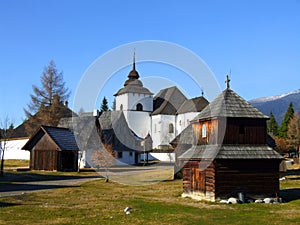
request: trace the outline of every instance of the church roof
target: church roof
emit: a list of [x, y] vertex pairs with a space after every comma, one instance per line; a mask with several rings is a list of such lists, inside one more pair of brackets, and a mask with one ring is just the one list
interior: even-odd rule
[[116, 96], [127, 93], [133, 93], [144, 94], [153, 95], [147, 88], [143, 87], [143, 84], [139, 79], [140, 76], [136, 70], [135, 61], [135, 52], [134, 54], [132, 68], [128, 75], [128, 79], [125, 81], [124, 86], [124, 87], [118, 90], [118, 92], [113, 96]]
[[268, 119], [268, 117], [237, 94], [232, 90], [229, 88], [227, 88], [215, 99], [198, 114], [199, 115], [194, 118], [194, 120], [198, 120], [216, 117], [228, 117], [245, 118]]
[[209, 103], [206, 98], [205, 99], [202, 95], [201, 97], [198, 97], [186, 100], [180, 107], [177, 112], [177, 114], [181, 114], [191, 112], [201, 112]]
[[283, 157], [278, 153], [270, 147], [266, 145], [197, 145], [192, 147], [180, 156], [177, 158], [182, 159], [282, 159]]
[[160, 90], [160, 91], [154, 98], [153, 112], [152, 115], [164, 114], [167, 115], [176, 115], [176, 113], [180, 107], [187, 99], [184, 95], [177, 87], [173, 86], [173, 87], [168, 88]]
[[[127, 93], [132, 93], [145, 94], [152, 95], [154, 94], [147, 89], [148, 88], [143, 87], [143, 85], [141, 81], [137, 79], [135, 80], [131, 80], [133, 81], [128, 82], [128, 84], [122, 88], [118, 90], [118, 92], [113, 96], [116, 96]], [[126, 83], [128, 80], [125, 82]]]

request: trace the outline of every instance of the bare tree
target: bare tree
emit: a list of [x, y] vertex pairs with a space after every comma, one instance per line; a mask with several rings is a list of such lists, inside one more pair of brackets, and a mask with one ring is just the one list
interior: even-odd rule
[[109, 167], [110, 167], [114, 164], [115, 160], [115, 152], [113, 149], [111, 144], [103, 144], [102, 147], [93, 152], [92, 156], [91, 157], [92, 162], [94, 163], [96, 167], [105, 169], [105, 173], [106, 181], [107, 183], [109, 180], [108, 171]]
[[7, 116], [1, 123], [0, 136], [0, 151], [1, 159], [0, 172], [0, 176], [4, 176], [4, 158], [5, 152], [7, 148], [7, 144], [10, 138], [12, 137], [14, 129], [13, 124], [9, 118]]
[[67, 100], [70, 94], [69, 90], [65, 87], [65, 83], [63, 79], [63, 73], [58, 71], [54, 62], [55, 61], [50, 61], [49, 65], [45, 68], [42, 74], [41, 79], [41, 87], [33, 86], [33, 94], [30, 95], [32, 101], [28, 104], [27, 109], [24, 109], [26, 115], [29, 121], [25, 125], [28, 133], [31, 133], [41, 125], [45, 125], [56, 126], [60, 118], [66, 116], [66, 108], [63, 103], [67, 102]]

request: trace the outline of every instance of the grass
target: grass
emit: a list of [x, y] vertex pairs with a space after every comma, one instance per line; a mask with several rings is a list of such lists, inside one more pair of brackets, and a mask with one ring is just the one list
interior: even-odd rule
[[[257, 204], [227, 205], [214, 203], [200, 202], [185, 198], [181, 198], [182, 188], [182, 180], [160, 182], [144, 186], [128, 186], [113, 182], [105, 183], [104, 179], [94, 180], [75, 187], [62, 188], [9, 197], [4, 197], [0, 198], [0, 224], [114, 224], [252, 224], [256, 223], [263, 224], [297, 224], [300, 220], [300, 175], [292, 175], [286, 180], [281, 182], [281, 189], [284, 189], [288, 195], [292, 195], [287, 203], [279, 204]], [[132, 209], [131, 215], [126, 215], [123, 211], [129, 205]], [[62, 173], [61, 176], [77, 176], [77, 173]], [[45, 176], [54, 176], [58, 173], [48, 173], [41, 173]], [[296, 192], [288, 192], [288, 190], [293, 190]]]
[[4, 162], [4, 167], [7, 168], [12, 168], [25, 167], [29, 167], [29, 160], [22, 160], [10, 159], [6, 159]]

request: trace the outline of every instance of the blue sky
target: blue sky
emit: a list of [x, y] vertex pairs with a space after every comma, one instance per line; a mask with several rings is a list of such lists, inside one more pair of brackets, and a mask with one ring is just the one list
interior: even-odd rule
[[[121, 1], [96, 1], [54, 0], [32, 1], [0, 0], [0, 55], [1, 97], [0, 118], [7, 116], [14, 121], [15, 125], [20, 124], [25, 117], [23, 110], [29, 102], [33, 84], [40, 85], [40, 77], [44, 67], [53, 59], [56, 63], [58, 69], [63, 71], [66, 86], [73, 92], [69, 100], [71, 105], [77, 88], [82, 76], [91, 64], [99, 57], [114, 48], [132, 42], [144, 40], [160, 40], [174, 43], [191, 50], [205, 61], [214, 74], [222, 89], [225, 88], [224, 80], [227, 73], [231, 70], [231, 88], [247, 100], [260, 97], [280, 94], [299, 89], [300, 71], [300, 0], [247, 0], [241, 1], [235, 0], [155, 1], [135, 1], [131, 0]], [[147, 64], [138, 64], [137, 68], [141, 76], [148, 75], [164, 76], [173, 82], [172, 73], [181, 76], [178, 72], [160, 66], [152, 67]], [[130, 67], [120, 70], [111, 87], [100, 93], [99, 100], [105, 95], [111, 104], [113, 99], [112, 95], [123, 85]], [[190, 97], [198, 96], [201, 91], [189, 85], [189, 79], [181, 79], [180, 83]], [[143, 54], [137, 50], [137, 58]]]

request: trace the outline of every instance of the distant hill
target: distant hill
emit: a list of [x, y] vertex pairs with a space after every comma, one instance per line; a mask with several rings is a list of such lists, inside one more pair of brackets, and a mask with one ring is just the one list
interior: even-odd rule
[[250, 103], [264, 113], [269, 116], [271, 111], [272, 111], [275, 117], [278, 124], [280, 125], [285, 113], [287, 110], [290, 103], [291, 102], [293, 102], [294, 110], [298, 112], [300, 115], [300, 89], [289, 93], [280, 95], [261, 98], [254, 99], [249, 101], [249, 103]]

